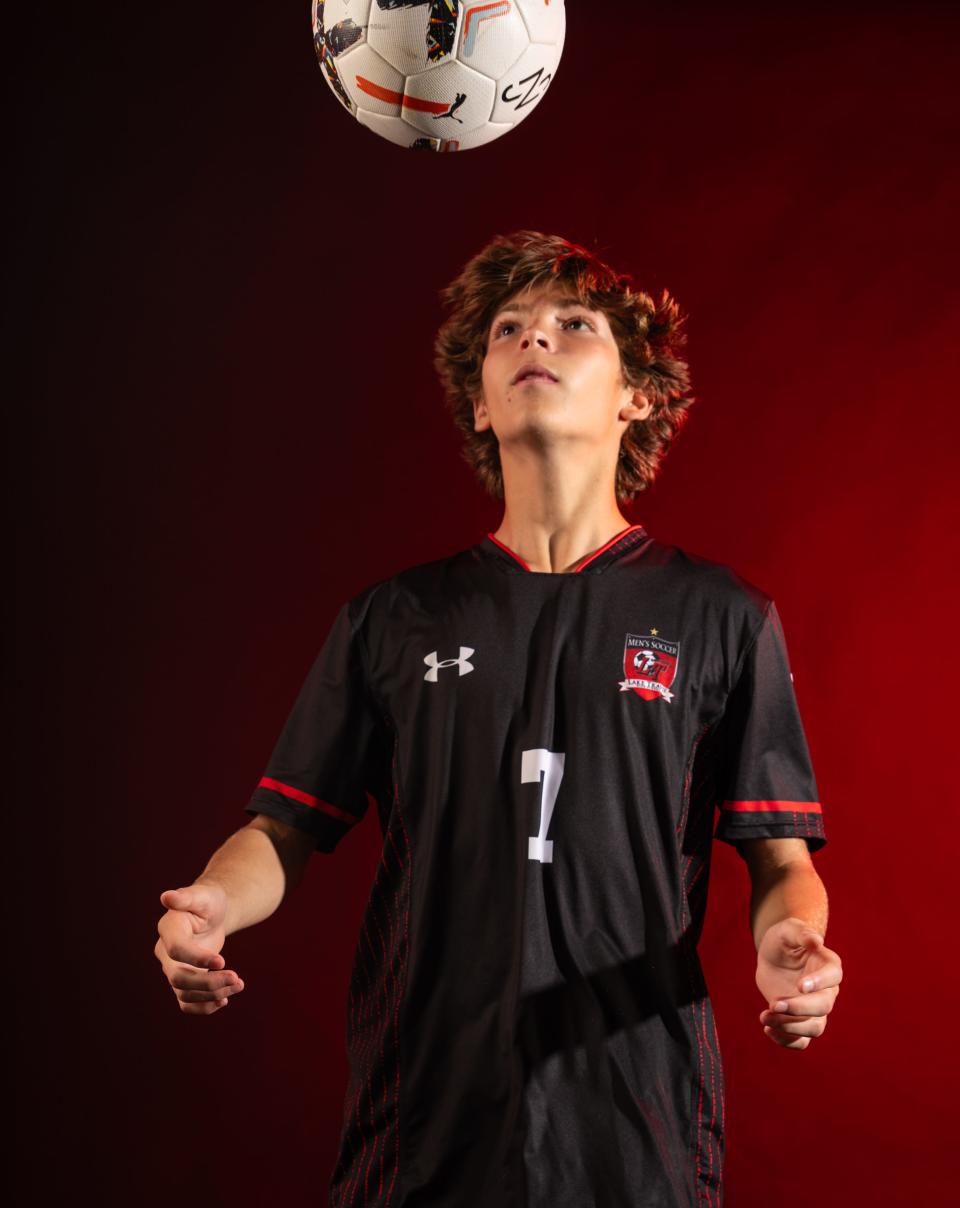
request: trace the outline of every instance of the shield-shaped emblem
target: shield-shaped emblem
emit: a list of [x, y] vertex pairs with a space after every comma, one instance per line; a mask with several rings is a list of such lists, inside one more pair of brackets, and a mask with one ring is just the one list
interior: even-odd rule
[[670, 688], [677, 674], [679, 654], [679, 642], [672, 642], [655, 635], [638, 635], [626, 634], [623, 663], [625, 678], [620, 684], [620, 691], [632, 690], [645, 699], [652, 700], [659, 696], [669, 702], [675, 697]]

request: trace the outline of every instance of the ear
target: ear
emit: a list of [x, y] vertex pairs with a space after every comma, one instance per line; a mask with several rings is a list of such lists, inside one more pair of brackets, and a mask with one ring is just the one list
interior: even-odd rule
[[646, 420], [652, 412], [653, 404], [641, 390], [627, 387], [624, 392], [624, 399], [621, 405], [618, 418], [628, 422], [636, 420]]
[[474, 419], [474, 430], [478, 432], [488, 429], [490, 425], [489, 413], [482, 395], [473, 399]]

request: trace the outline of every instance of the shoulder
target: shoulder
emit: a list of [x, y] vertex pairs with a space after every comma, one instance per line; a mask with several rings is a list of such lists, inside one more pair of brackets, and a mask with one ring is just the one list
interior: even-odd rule
[[355, 628], [366, 623], [371, 615], [387, 616], [406, 605], [430, 607], [436, 597], [451, 592], [475, 564], [475, 547], [469, 547], [442, 557], [411, 565], [370, 583], [349, 598], [343, 606]]
[[767, 613], [773, 603], [773, 597], [769, 592], [740, 573], [729, 563], [693, 552], [686, 548], [653, 538], [646, 551], [641, 565], [662, 569], [674, 589], [694, 593], [706, 603], [713, 604], [722, 610], [737, 609], [761, 618]]

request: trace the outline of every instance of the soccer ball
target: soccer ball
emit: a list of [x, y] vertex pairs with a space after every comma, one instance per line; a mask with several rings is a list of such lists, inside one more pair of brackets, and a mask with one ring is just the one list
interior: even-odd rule
[[339, 101], [365, 127], [403, 147], [441, 151], [467, 150], [495, 140], [521, 122], [539, 103], [558, 67], [565, 36], [564, 0], [311, 0], [315, 49], [326, 80]]

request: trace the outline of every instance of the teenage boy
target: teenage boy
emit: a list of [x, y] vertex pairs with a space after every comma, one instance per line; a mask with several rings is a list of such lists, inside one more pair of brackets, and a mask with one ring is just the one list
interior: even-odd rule
[[436, 339], [436, 365], [471, 467], [505, 509], [499, 528], [462, 551], [376, 582], [345, 603], [332, 624], [246, 810], [254, 819], [229, 839], [192, 886], [164, 892], [156, 953], [185, 1013], [213, 1014], [244, 986], [220, 955], [226, 936], [272, 914], [315, 850], [330, 854], [375, 801], [384, 842], [354, 958], [346, 1026], [351, 1070], [330, 1205], [441, 1205], [451, 1208], [691, 1206], [722, 1203], [723, 1073], [713, 1013], [698, 955], [713, 837], [734, 845], [749, 867], [762, 1031], [779, 1046], [801, 1050], [822, 1033], [840, 988], [841, 959], [824, 945], [828, 899], [810, 858], [827, 840], [777, 609], [771, 597], [724, 565], [658, 541], [620, 508], [651, 483], [691, 404], [678, 308], [666, 293], [658, 304], [586, 250], [556, 236], [524, 231], [492, 240], [443, 293], [450, 312]]

